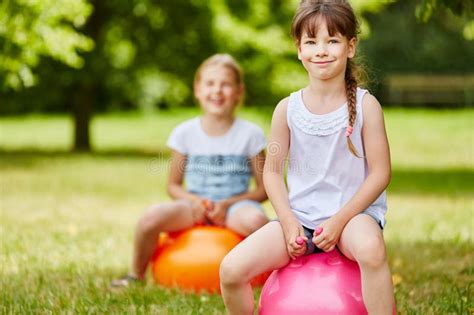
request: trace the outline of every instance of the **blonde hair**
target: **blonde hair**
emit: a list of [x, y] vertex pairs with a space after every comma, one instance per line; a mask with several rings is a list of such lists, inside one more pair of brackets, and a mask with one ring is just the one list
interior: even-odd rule
[[227, 68], [233, 71], [235, 78], [237, 84], [243, 84], [243, 73], [242, 69], [239, 64], [231, 55], [227, 54], [214, 54], [203, 61], [196, 71], [194, 79], [194, 84], [198, 83], [203, 69], [210, 66], [222, 66]]
[[[358, 34], [360, 33], [359, 24], [351, 6], [346, 0], [302, 0], [297, 10], [292, 23], [291, 33], [298, 47], [302, 36], [306, 32], [310, 37], [314, 37], [317, 33], [318, 23], [322, 17], [327, 25], [328, 33], [332, 36], [338, 33], [344, 36], [349, 40], [354, 39], [357, 41]], [[355, 123], [357, 114], [356, 107], [356, 97], [358, 82], [361, 78], [361, 74], [363, 71], [352, 59], [348, 59], [346, 67], [345, 76], [346, 93], [349, 117], [349, 126], [353, 127]], [[360, 157], [349, 136], [347, 136], [347, 142], [350, 152], [356, 156]]]

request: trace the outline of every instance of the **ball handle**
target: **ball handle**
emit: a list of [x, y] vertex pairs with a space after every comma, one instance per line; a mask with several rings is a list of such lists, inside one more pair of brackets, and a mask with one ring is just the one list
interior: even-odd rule
[[209, 199], [203, 199], [202, 202], [202, 204], [206, 210], [207, 212], [212, 211], [214, 207], [214, 203]]
[[303, 245], [304, 243], [304, 239], [300, 236], [299, 235], [296, 239], [296, 243], [299, 245]]
[[[296, 242], [298, 245], [302, 245], [304, 244], [304, 240], [303, 237], [299, 236], [296, 238]], [[315, 237], [316, 236], [320, 235], [323, 231], [323, 228], [322, 227], [318, 227], [314, 232]]]

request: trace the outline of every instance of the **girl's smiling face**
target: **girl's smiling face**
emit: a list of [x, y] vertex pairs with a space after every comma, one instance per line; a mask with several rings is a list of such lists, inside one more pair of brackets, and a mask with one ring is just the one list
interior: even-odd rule
[[313, 35], [304, 32], [299, 42], [298, 49], [298, 59], [300, 60], [310, 76], [310, 77], [321, 80], [327, 80], [335, 77], [339, 75], [344, 75], [348, 58], [353, 58], [356, 50], [356, 38], [349, 40], [344, 36], [338, 33], [330, 35], [324, 18], [319, 18], [318, 21], [317, 33]]
[[237, 82], [236, 73], [231, 69], [225, 66], [219, 65], [211, 65], [202, 69], [200, 73], [199, 78], [194, 87], [195, 95], [199, 102], [204, 112], [207, 113], [218, 116], [231, 116], [233, 113], [236, 106], [240, 101], [243, 91], [243, 85]]

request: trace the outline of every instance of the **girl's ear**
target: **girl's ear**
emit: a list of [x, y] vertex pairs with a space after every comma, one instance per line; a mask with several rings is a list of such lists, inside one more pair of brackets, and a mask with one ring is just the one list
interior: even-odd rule
[[239, 94], [242, 95], [243, 95], [244, 91], [245, 91], [245, 87], [244, 83], [240, 83], [239, 86]]
[[348, 43], [349, 50], [348, 53], [348, 58], [351, 59], [355, 56], [356, 52], [357, 42], [356, 38], [352, 38]]
[[301, 62], [302, 59], [301, 54], [301, 48], [300, 43], [297, 43], [298, 58]]
[[240, 83], [238, 89], [238, 102], [236, 103], [241, 103], [243, 99], [245, 91], [245, 87], [244, 83]]

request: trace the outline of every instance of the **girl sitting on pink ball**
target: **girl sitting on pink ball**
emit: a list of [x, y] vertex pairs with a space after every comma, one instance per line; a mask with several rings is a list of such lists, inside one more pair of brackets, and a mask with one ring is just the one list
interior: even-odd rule
[[[265, 187], [279, 220], [268, 223], [234, 248], [223, 260], [220, 271], [222, 295], [229, 314], [252, 314], [254, 305], [250, 280], [263, 272], [281, 268], [299, 256], [320, 251], [329, 252], [337, 247], [346, 257], [357, 262], [361, 271], [362, 290], [364, 303], [369, 314], [392, 314], [394, 299], [392, 282], [382, 232], [385, 224], [386, 202], [385, 190], [389, 183], [391, 174], [390, 155], [381, 106], [375, 97], [366, 90], [358, 87], [358, 73], [354, 61], [357, 45], [358, 23], [350, 4], [343, 0], [308, 0], [301, 2], [292, 23], [292, 34], [297, 46], [298, 57], [308, 74], [309, 84], [281, 101], [274, 111], [264, 174]], [[285, 161], [288, 157], [287, 187], [283, 177]]]

